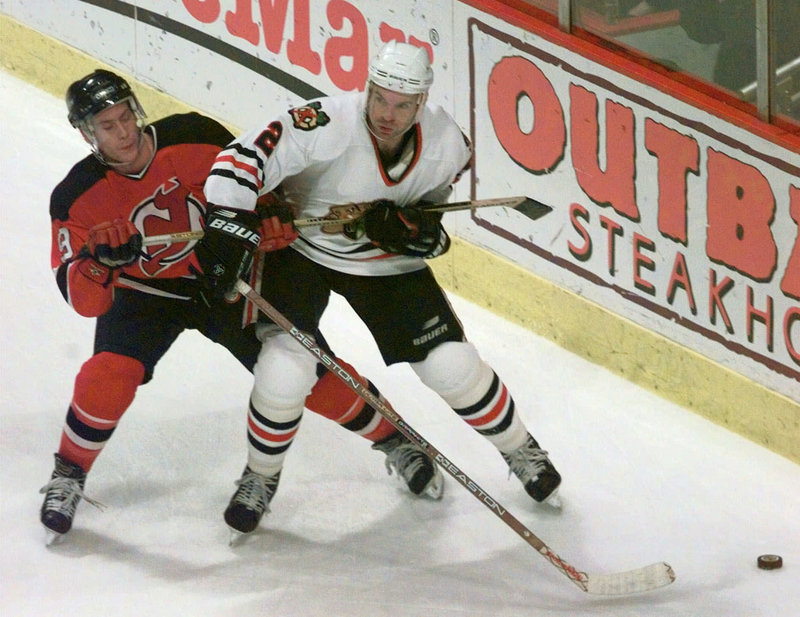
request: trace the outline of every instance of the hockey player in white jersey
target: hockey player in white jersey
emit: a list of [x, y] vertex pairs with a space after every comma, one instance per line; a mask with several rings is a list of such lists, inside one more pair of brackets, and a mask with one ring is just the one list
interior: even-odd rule
[[[424, 384], [436, 392], [474, 429], [494, 444], [534, 501], [558, 506], [557, 492], [561, 479], [546, 453], [524, 427], [506, 386], [467, 340], [460, 323], [424, 260], [444, 253], [450, 245], [439, 214], [423, 211], [421, 205], [446, 201], [461, 173], [470, 167], [471, 146], [453, 119], [443, 110], [425, 105], [434, 74], [426, 50], [392, 41], [384, 46], [370, 64], [366, 91], [323, 98], [291, 110], [266, 125], [244, 133], [218, 155], [204, 189], [210, 206], [247, 211], [260, 210], [262, 238], [274, 237], [276, 245], [291, 248], [265, 253], [261, 267], [264, 297], [303, 331], [315, 332], [332, 290], [344, 296], [369, 328], [387, 364], [408, 362]], [[280, 472], [291, 440], [275, 428], [296, 425], [302, 413], [304, 400], [316, 378], [314, 357], [287, 333], [267, 339], [255, 367], [254, 413], [265, 433], [275, 433], [257, 448], [250, 442], [248, 468], [262, 475], [265, 484]], [[363, 213], [353, 224], [294, 228], [292, 218], [321, 217], [338, 218]], [[229, 510], [242, 506], [241, 486], [229, 503]]]

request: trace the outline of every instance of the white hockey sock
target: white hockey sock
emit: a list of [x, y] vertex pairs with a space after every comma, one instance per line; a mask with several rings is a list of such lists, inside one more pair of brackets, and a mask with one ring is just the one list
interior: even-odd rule
[[288, 334], [282, 333], [266, 339], [253, 370], [254, 386], [251, 396], [248, 417], [248, 464], [253, 471], [266, 475], [273, 475], [281, 470], [286, 455], [297, 431], [304, 408], [305, 400], [316, 380], [316, 359]]
[[527, 438], [527, 431], [516, 412], [513, 399], [503, 383], [490, 367], [479, 356], [476, 349], [471, 344], [449, 342], [436, 347], [423, 362], [415, 363], [411, 365], [422, 381], [441, 396], [469, 425], [486, 438], [501, 452], [509, 452], [521, 446]]

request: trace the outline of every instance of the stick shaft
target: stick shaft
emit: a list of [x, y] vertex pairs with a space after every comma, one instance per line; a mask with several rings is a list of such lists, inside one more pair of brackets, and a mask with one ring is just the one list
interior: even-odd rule
[[[500, 207], [515, 208], [529, 205], [535, 208], [533, 215], [529, 214], [529, 218], [539, 218], [552, 208], [542, 203], [523, 196], [516, 197], [497, 198], [446, 203], [428, 205], [421, 208], [426, 211], [437, 212], [448, 212], [487, 207]], [[147, 237], [144, 242], [145, 246], [164, 244], [175, 242], [187, 242], [200, 239], [203, 235], [203, 230], [197, 230]], [[314, 217], [295, 219], [294, 224], [295, 228], [332, 225], [341, 225], [354, 222], [367, 210], [362, 210], [358, 215], [344, 218]], [[370, 204], [360, 204], [365, 208]]]
[[[618, 595], [644, 592], [668, 585], [675, 580], [675, 574], [669, 564], [662, 562], [634, 570], [604, 575], [591, 575], [578, 570], [560, 557], [510, 512], [426, 440], [393, 409], [382, 401], [316, 344], [312, 338], [298, 329], [281, 313], [244, 281], [238, 279], [234, 288], [246, 297], [277, 325], [293, 337], [346, 385], [392, 424], [415, 445], [424, 451], [479, 501], [547, 560], [553, 566], [584, 592], [601, 595]], [[202, 237], [202, 231], [143, 238], [143, 245], [170, 243], [176, 235], [181, 242]]]
[[381, 400], [316, 344], [312, 338], [298, 329], [281, 313], [244, 281], [238, 280], [234, 287], [252, 302], [277, 325], [294, 338], [347, 386], [383, 416], [415, 445], [423, 450], [479, 501], [581, 590], [590, 594], [605, 595], [624, 595], [649, 591], [671, 584], [675, 579], [675, 574], [669, 563], [659, 562], [633, 570], [608, 574], [588, 574], [578, 570], [559, 556], [501, 504], [487, 493], [482, 488], [409, 425], [395, 410]]
[[552, 564], [575, 584], [584, 591], [588, 591], [588, 575], [579, 571], [555, 554], [549, 547], [503, 506], [426, 440], [393, 409], [382, 401], [316, 344], [312, 338], [298, 329], [281, 313], [244, 281], [238, 280], [234, 287], [256, 305], [259, 309], [282, 329], [289, 334], [321, 362], [325, 368], [334, 374], [348, 387], [368, 403], [410, 440], [415, 445], [421, 448], [443, 468], [446, 472], [463, 486], [480, 502], [548, 560]]

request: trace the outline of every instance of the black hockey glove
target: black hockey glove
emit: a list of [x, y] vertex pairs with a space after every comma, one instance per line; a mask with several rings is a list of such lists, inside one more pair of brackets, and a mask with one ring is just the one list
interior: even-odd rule
[[389, 253], [400, 254], [425, 258], [437, 257], [448, 250], [450, 243], [449, 237], [441, 224], [442, 212], [427, 212], [419, 208], [399, 206], [389, 201], [379, 201], [361, 217], [366, 235], [374, 245]]
[[262, 219], [253, 212], [211, 206], [206, 213], [204, 235], [195, 248], [194, 252], [202, 269], [202, 273], [196, 273], [212, 297], [219, 299], [232, 290], [237, 280], [247, 272], [252, 262], [252, 256], [260, 241], [259, 229]]
[[96, 225], [90, 229], [85, 248], [85, 253], [91, 256], [96, 261], [104, 266], [113, 269], [132, 264], [141, 255], [142, 241], [142, 236], [130, 220], [117, 219], [112, 222], [106, 222]]

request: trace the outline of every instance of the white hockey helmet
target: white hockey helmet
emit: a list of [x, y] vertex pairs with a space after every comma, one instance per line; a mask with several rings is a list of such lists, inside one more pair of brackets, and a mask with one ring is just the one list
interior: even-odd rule
[[423, 48], [392, 40], [384, 45], [369, 65], [368, 78], [371, 83], [391, 91], [409, 94], [426, 94], [433, 82], [433, 73], [427, 51]]

